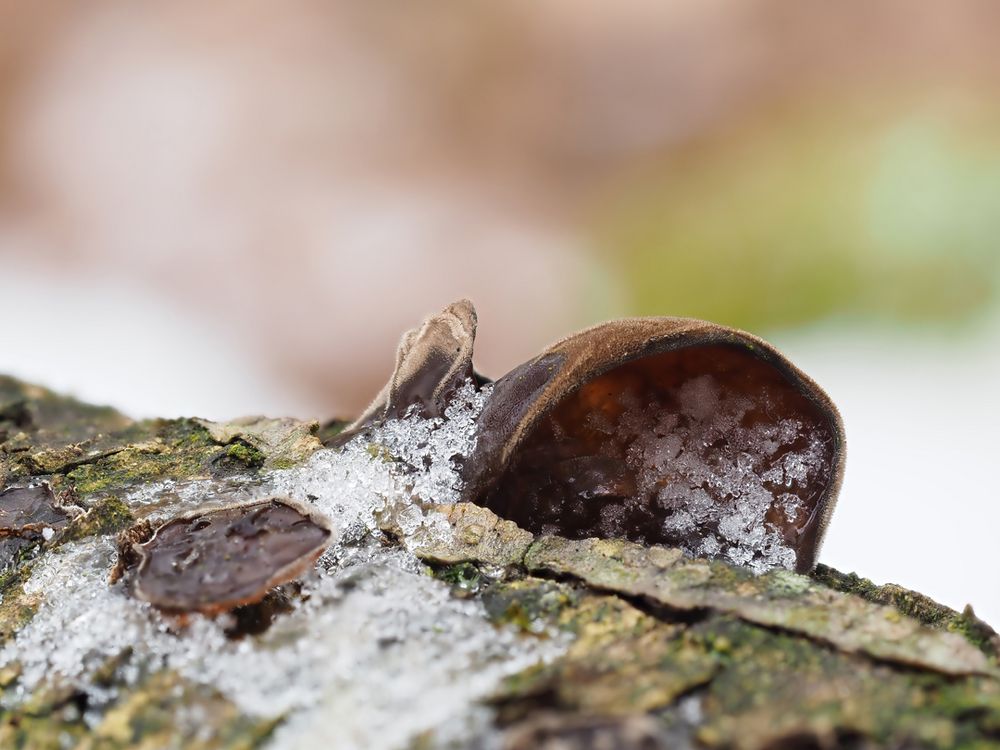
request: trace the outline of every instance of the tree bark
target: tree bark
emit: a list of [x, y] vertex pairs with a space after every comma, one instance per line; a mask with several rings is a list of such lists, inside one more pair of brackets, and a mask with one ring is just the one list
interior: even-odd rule
[[[477, 506], [462, 504], [434, 508], [455, 531], [446, 541], [429, 539], [411, 549], [456, 598], [479, 600], [491, 622], [533, 640], [542, 630], [565, 634], [569, 645], [557, 659], [527, 668], [503, 680], [481, 704], [489, 708], [490, 724], [460, 745], [518, 748], [585, 748], [1000, 747], [1000, 638], [970, 610], [955, 612], [917, 593], [820, 566], [810, 577], [777, 570], [759, 577], [721, 562], [685, 559], [677, 550], [613, 540], [571, 540], [531, 534]], [[46, 483], [66, 515], [52, 538], [12, 527], [0, 531], [0, 644], [13, 642], [39, 609], [39, 594], [23, 586], [38, 565], [66, 543], [123, 532], [134, 523], [137, 510], [122, 497], [154, 481], [255, 474], [301, 465], [339, 426], [258, 418], [221, 425], [194, 419], [133, 421], [109, 408], [91, 406], [9, 378], [0, 378], [0, 489]], [[91, 678], [114, 697], [97, 712], [87, 710], [81, 690], [52, 681], [20, 695], [17, 663], [0, 670], [0, 748], [265, 747], [282, 720], [247, 716], [222, 693], [163, 669], [126, 684], [118, 677], [127, 649]], [[177, 716], [197, 708], [205, 718], [198, 736], [179, 736]], [[447, 746], [448, 739], [432, 728], [409, 739], [411, 748]], [[400, 535], [399, 518], [378, 519], [388, 545]]]

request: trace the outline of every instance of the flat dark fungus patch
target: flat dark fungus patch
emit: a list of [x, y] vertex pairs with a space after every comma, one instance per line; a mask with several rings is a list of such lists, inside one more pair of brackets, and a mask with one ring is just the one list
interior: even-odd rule
[[45, 541], [68, 524], [72, 517], [70, 513], [55, 496], [47, 484], [29, 487], [8, 489], [0, 492], [0, 570], [15, 559], [21, 550], [34, 544]]
[[161, 609], [174, 612], [197, 612], [215, 614], [260, 601], [274, 587], [292, 580], [308, 569], [328, 544], [332, 532], [321, 517], [288, 500], [272, 499], [192, 514], [171, 520], [159, 527], [148, 541], [134, 548], [141, 559], [135, 577], [134, 594]]
[[70, 519], [69, 513], [58, 501], [47, 484], [29, 487], [8, 489], [0, 492], [0, 536], [41, 533], [44, 528], [58, 529], [67, 524]]
[[720, 556], [751, 566], [811, 568], [822, 518], [822, 503], [833, 482], [839, 440], [834, 422], [820, 403], [809, 398], [786, 374], [748, 349], [730, 344], [708, 344], [681, 348], [628, 361], [583, 383], [557, 401], [524, 436], [505, 471], [481, 501], [497, 513], [532, 532], [557, 534], [571, 538], [622, 537], [642, 543], [681, 547], [697, 555]]

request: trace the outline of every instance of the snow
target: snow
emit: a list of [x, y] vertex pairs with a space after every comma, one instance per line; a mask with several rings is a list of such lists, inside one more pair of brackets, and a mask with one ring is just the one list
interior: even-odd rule
[[[673, 511], [664, 519], [665, 530], [683, 535], [682, 545], [691, 556], [719, 556], [760, 573], [773, 568], [794, 568], [796, 555], [766, 514], [779, 503], [786, 517], [791, 519], [803, 507], [799, 496], [791, 492], [775, 494], [774, 486], [798, 488], [823, 472], [826, 458], [821, 431], [799, 419], [785, 418], [776, 423], [746, 421], [749, 412], [768, 412], [767, 393], [751, 396], [731, 393], [721, 388], [713, 375], [705, 374], [686, 381], [678, 390], [678, 413], [637, 409], [622, 415], [650, 437], [635, 440], [632, 457], [638, 470], [639, 490], [655, 493], [661, 507]], [[661, 487], [665, 474], [677, 479]]]
[[490, 503], [530, 529], [577, 538], [623, 536], [640, 542], [676, 545], [693, 557], [717, 557], [760, 573], [775, 568], [796, 567], [795, 534], [811, 516], [820, 493], [827, 488], [832, 473], [830, 424], [806, 408], [808, 402], [780, 381], [764, 380], [749, 389], [732, 371], [719, 370], [679, 377], [676, 382], [657, 383], [632, 371], [597, 379], [559, 405], [522, 447], [519, 462]]

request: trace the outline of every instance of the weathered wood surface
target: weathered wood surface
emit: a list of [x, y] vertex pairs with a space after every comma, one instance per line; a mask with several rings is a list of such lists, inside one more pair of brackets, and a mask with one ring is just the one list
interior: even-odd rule
[[[487, 701], [495, 730], [475, 742], [510, 748], [585, 748], [1000, 747], [1000, 640], [970, 609], [957, 613], [919, 594], [821, 567], [809, 578], [778, 570], [759, 577], [722, 563], [685, 559], [675, 550], [611, 540], [574, 541], [535, 536], [475, 505], [439, 507], [455, 531], [449, 542], [434, 541], [414, 549], [432, 575], [450, 585], [454, 597], [479, 599], [497, 626], [517, 629], [528, 639], [554, 628], [573, 635], [563, 657], [508, 678]], [[301, 464], [337, 426], [260, 418], [222, 425], [191, 419], [132, 421], [111, 409], [90, 406], [8, 378], [0, 378], [0, 488], [45, 480], [73, 511], [53, 539], [0, 537], [0, 644], [14, 638], [35, 613], [39, 599], [22, 588], [34, 565], [69, 540], [121, 532], [135, 520], [124, 491], [151, 482], [267, 471]], [[5, 700], [0, 712], [0, 748], [265, 747], [277, 723], [247, 717], [221, 694], [163, 670], [117, 690], [115, 701], [96, 718], [85, 719], [80, 692], [53, 680], [24, 703]], [[174, 718], [193, 707], [203, 708], [204, 724], [197, 736], [179, 736]], [[114, 688], [126, 651], [95, 678]], [[0, 672], [0, 688], [9, 696], [20, 676], [16, 664]], [[411, 739], [412, 747], [439, 747], [439, 738], [431, 731]], [[388, 544], [397, 531], [393, 517], [381, 521]]]

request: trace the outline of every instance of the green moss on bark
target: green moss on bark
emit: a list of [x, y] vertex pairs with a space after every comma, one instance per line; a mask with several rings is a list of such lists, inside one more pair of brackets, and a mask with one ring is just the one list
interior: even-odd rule
[[813, 579], [832, 589], [857, 596], [869, 601], [894, 607], [899, 612], [933, 628], [959, 633], [986, 654], [995, 658], [1000, 657], [1000, 639], [992, 628], [976, 616], [970, 605], [961, 613], [938, 603], [926, 596], [894, 584], [876, 585], [870, 580], [853, 573], [843, 573], [820, 563], [812, 574]]
[[60, 537], [61, 542], [74, 541], [89, 536], [115, 534], [130, 526], [136, 519], [126, 504], [116, 496], [110, 496], [101, 499], [89, 509], [80, 516], [72, 521]]
[[85, 702], [81, 702], [81, 695], [66, 685], [38, 691], [31, 701], [14, 710], [0, 711], [0, 747], [39, 750], [63, 750], [68, 747], [84, 750], [123, 750], [127, 748], [181, 748], [199, 750], [250, 750], [261, 746], [274, 730], [277, 722], [248, 718], [216, 692], [192, 685], [172, 672], [162, 670], [133, 687], [125, 688], [112, 707], [94, 727], [84, 721]]

